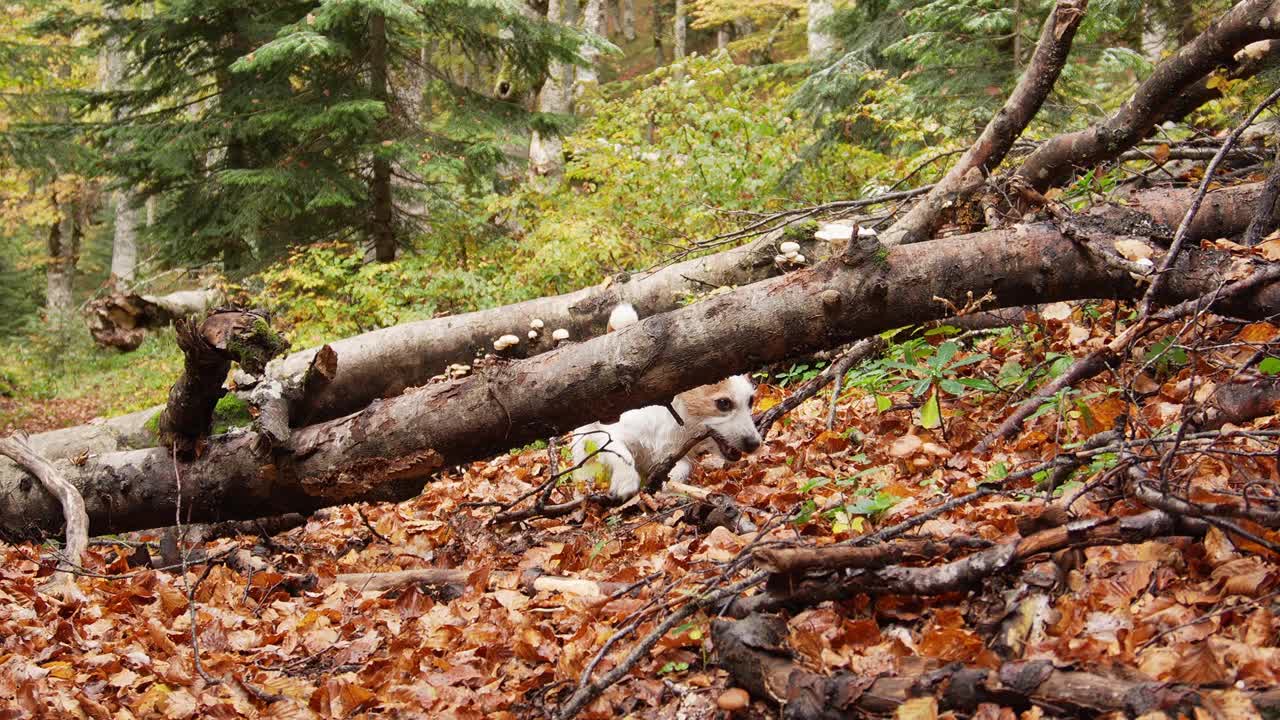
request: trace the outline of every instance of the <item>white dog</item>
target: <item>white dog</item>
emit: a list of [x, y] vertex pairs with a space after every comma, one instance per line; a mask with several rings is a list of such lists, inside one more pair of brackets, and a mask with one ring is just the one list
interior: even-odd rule
[[[669, 479], [678, 482], [685, 480], [692, 470], [693, 456], [715, 449], [725, 460], [734, 461], [758, 449], [762, 441], [752, 419], [753, 383], [746, 375], [736, 375], [714, 384], [699, 387], [675, 396], [669, 409], [664, 406], [650, 406], [622, 413], [617, 423], [608, 424], [594, 423], [575, 430], [573, 448], [576, 480], [590, 485], [607, 482], [611, 496], [622, 500], [635, 494], [655, 467], [694, 438], [710, 431], [711, 436], [688, 453], [670, 470]], [[609, 331], [638, 322], [638, 314], [629, 303], [614, 308], [609, 320]], [[678, 413], [684, 425], [676, 421], [670, 409]]]

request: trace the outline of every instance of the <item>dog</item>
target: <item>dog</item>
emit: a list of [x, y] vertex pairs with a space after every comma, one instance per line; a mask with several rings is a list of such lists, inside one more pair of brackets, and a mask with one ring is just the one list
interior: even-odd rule
[[[619, 501], [636, 494], [657, 465], [698, 436], [710, 431], [710, 437], [693, 448], [669, 471], [668, 480], [682, 483], [691, 473], [695, 456], [715, 451], [727, 461], [735, 461], [759, 448], [763, 442], [751, 416], [755, 387], [746, 375], [735, 375], [714, 384], [699, 387], [677, 395], [667, 407], [658, 404], [622, 413], [617, 422], [610, 424], [595, 423], [578, 428], [573, 435], [574, 478], [589, 487], [608, 484], [608, 494]], [[612, 331], [638, 322], [638, 314], [632, 305], [625, 303], [613, 308], [607, 328]], [[677, 422], [674, 411], [684, 424]]]

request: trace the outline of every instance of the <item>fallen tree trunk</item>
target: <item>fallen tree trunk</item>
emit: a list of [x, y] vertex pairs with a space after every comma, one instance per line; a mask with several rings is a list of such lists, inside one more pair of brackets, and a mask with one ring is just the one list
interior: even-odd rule
[[[940, 300], [991, 295], [993, 308], [1088, 298], [1134, 298], [1143, 292], [1126, 270], [1099, 259], [1088, 244], [1067, 239], [1052, 223], [1038, 223], [888, 249], [851, 241], [846, 252], [819, 265], [745, 287], [672, 312], [651, 316], [614, 333], [516, 362], [496, 365], [468, 378], [429, 385], [373, 404], [358, 413], [296, 430], [283, 446], [271, 447], [252, 432], [240, 431], [211, 439], [203, 457], [176, 467], [167, 450], [157, 448], [99, 455], [79, 466], [65, 461], [59, 468], [83, 492], [95, 534], [167, 525], [174, 514], [176, 472], [192, 505], [181, 509], [195, 522], [272, 515], [355, 501], [381, 501], [412, 497], [439, 468], [483, 458], [597, 420], [609, 420], [628, 409], [665, 401], [676, 393], [798, 354], [830, 348], [900, 326], [940, 319], [953, 311]], [[1192, 250], [1182, 253], [1159, 300], [1165, 303], [1200, 297], [1242, 271], [1240, 259], [1212, 250]], [[0, 527], [55, 532], [62, 516], [51, 498], [18, 475], [0, 470]], [[1264, 317], [1280, 310], [1280, 282], [1236, 295], [1215, 309], [1240, 317]], [[1135, 234], [1132, 216], [1116, 234]]]
[[176, 291], [165, 295], [146, 295], [134, 293], [114, 293], [92, 301], [86, 307], [87, 322], [91, 335], [99, 345], [127, 352], [137, 349], [145, 338], [148, 329], [167, 325], [180, 318], [203, 314], [220, 303], [223, 297], [221, 291], [214, 289]]
[[[284, 389], [302, 387], [300, 397], [288, 404], [291, 425], [308, 425], [354, 412], [376, 400], [400, 394], [405, 388], [424, 384], [452, 363], [468, 360], [478, 349], [491, 348], [493, 339], [511, 333], [524, 338], [532, 318], [544, 320], [544, 338], [553, 328], [566, 327], [574, 339], [587, 339], [603, 333], [610, 309], [622, 299], [634, 303], [642, 317], [679, 308], [686, 294], [721, 286], [748, 284], [780, 274], [774, 259], [780, 234], [774, 233], [743, 247], [676, 264], [650, 274], [566, 294], [457, 316], [409, 323], [340, 340], [328, 347], [334, 352], [321, 383], [307, 374], [320, 347], [293, 353], [267, 367], [267, 381], [280, 382]], [[147, 422], [164, 408], [159, 406], [121, 417], [30, 436], [31, 444], [49, 459], [73, 457], [86, 451], [97, 454], [153, 446], [159, 439]], [[1188, 232], [1191, 239], [1226, 237], [1243, 232], [1252, 219], [1261, 184], [1225, 188], [1209, 195]], [[1133, 192], [1123, 200], [1170, 227], [1177, 227], [1194, 190], [1161, 190]], [[826, 258], [830, 244], [791, 232], [806, 258]], [[551, 348], [523, 343], [515, 351], [527, 357]], [[254, 379], [236, 373], [237, 385], [250, 386]], [[967, 316], [952, 322], [966, 328], [976, 318]], [[0, 477], [6, 472], [0, 459]]]

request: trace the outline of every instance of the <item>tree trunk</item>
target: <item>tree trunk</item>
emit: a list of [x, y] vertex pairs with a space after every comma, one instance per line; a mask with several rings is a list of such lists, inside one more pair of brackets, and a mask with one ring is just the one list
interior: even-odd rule
[[687, 17], [686, 8], [684, 0], [676, 0], [675, 7], [673, 29], [673, 56], [675, 61], [679, 61], [686, 57], [687, 32]]
[[716, 44], [717, 50], [727, 50], [730, 38], [730, 30], [729, 26], [720, 26], [716, 32]]
[[661, 67], [666, 64], [662, 40], [662, 27], [661, 2], [655, 1], [652, 7], [652, 37], [655, 56], [655, 67]]
[[[544, 134], [535, 129], [531, 134], [529, 153], [529, 179], [538, 187], [547, 187], [564, 172], [563, 140], [556, 134]], [[572, 84], [573, 68], [561, 62], [553, 61], [548, 65], [548, 75], [538, 95], [537, 110], [542, 113], [567, 114], [572, 110]], [[564, 25], [569, 19], [568, 4], [573, 0], [548, 0], [547, 21]]]
[[[991, 307], [1091, 298], [1135, 298], [1145, 291], [1124, 269], [1097, 261], [1087, 244], [1068, 239], [1052, 223], [1038, 223], [890, 248], [855, 240], [842, 254], [813, 267], [740, 288], [586, 342], [524, 360], [492, 366], [472, 377], [429, 385], [374, 404], [352, 415], [296, 430], [283, 447], [271, 448], [252, 431], [212, 437], [202, 457], [176, 468], [191, 506], [181, 509], [197, 522], [280, 514], [346, 502], [401, 499], [414, 496], [439, 468], [480, 459], [594, 420], [610, 420], [627, 409], [662, 402], [682, 391], [794, 356], [836, 346], [899, 326], [938, 319], [950, 311], [936, 298], [992, 297]], [[169, 524], [175, 510], [175, 466], [168, 450], [155, 448], [92, 457], [81, 465], [61, 460], [57, 467], [85, 496], [93, 533], [115, 532]], [[12, 469], [0, 468], [0, 527], [15, 533], [32, 530], [55, 533], [62, 520], [56, 502]], [[1169, 275], [1160, 303], [1196, 298], [1221, 288], [1223, 278], [1237, 272], [1234, 258], [1215, 250], [1185, 250]], [[1233, 295], [1214, 309], [1238, 317], [1261, 318], [1280, 311], [1280, 282]], [[1115, 221], [1117, 234], [1132, 233], [1132, 216]]]
[[[397, 246], [393, 225], [393, 216], [391, 174], [391, 161], [375, 148], [370, 183], [371, 218], [365, 262], [390, 262], [395, 259]], [[388, 74], [386, 26], [385, 15], [375, 11], [369, 18], [370, 50], [370, 76], [372, 96], [386, 105], [389, 97], [387, 80]]]
[[[114, 230], [110, 271], [113, 283], [123, 288], [130, 286], [135, 279], [138, 253], [137, 242], [138, 211], [132, 192], [121, 190], [114, 193]], [[126, 76], [126, 54], [120, 46], [119, 39], [114, 37], [108, 40], [103, 57], [104, 79], [103, 84], [106, 90], [113, 91], [123, 90], [127, 87]], [[120, 13], [118, 8], [112, 6], [107, 9], [108, 18], [119, 19]]]
[[[586, 0], [582, 15], [582, 29], [586, 32], [599, 37], [604, 37], [606, 33], [605, 5], [604, 0]], [[576, 69], [577, 77], [575, 91], [575, 99], [587, 85], [593, 85], [598, 83], [598, 72], [597, 65], [600, 52], [591, 46], [584, 46], [582, 53], [583, 58], [589, 62], [585, 65]]]
[[55, 199], [54, 204], [60, 217], [49, 229], [48, 242], [49, 259], [46, 271], [47, 286], [46, 297], [46, 313], [50, 327], [60, 329], [65, 327], [74, 311], [73, 289], [78, 258], [81, 233], [77, 209], [74, 202]]
[[620, 0], [621, 4], [621, 28], [623, 37], [629, 42], [633, 42], [637, 39], [636, 25], [635, 0]]
[[809, 0], [808, 5], [807, 39], [808, 45], [808, 57], [810, 61], [822, 61], [828, 59], [835, 47], [835, 39], [827, 26], [834, 12], [833, 0]]

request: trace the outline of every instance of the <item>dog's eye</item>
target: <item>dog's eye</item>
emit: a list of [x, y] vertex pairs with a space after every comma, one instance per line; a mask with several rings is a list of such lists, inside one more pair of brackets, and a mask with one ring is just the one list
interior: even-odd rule
[[716, 406], [719, 411], [725, 412], [730, 411], [733, 407], [732, 401], [728, 398], [720, 398], [716, 400]]

